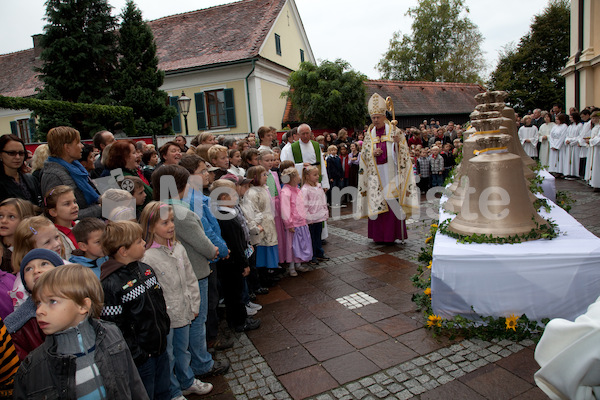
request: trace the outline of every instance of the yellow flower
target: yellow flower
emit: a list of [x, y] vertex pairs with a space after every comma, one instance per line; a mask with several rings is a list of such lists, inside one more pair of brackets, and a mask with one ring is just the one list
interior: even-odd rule
[[438, 225], [434, 223], [434, 224], [429, 225], [433, 228], [438, 228]]
[[427, 266], [427, 269], [431, 269], [432, 267], [432, 262], [431, 260]]
[[427, 239], [426, 237], [425, 244], [428, 244], [433, 239], [432, 237], [428, 237]]
[[435, 327], [433, 326], [441, 327], [441, 317], [436, 315], [433, 315], [433, 314], [428, 317], [427, 326], [430, 327]]
[[429, 288], [427, 288], [424, 290], [424, 294], [425, 294], [429, 296], [431, 296], [431, 288], [427, 287]]
[[517, 321], [520, 318], [518, 317], [517, 317], [513, 314], [512, 314], [508, 317], [507, 317], [505, 322], [506, 326], [506, 330], [513, 329], [511, 330], [516, 331]]

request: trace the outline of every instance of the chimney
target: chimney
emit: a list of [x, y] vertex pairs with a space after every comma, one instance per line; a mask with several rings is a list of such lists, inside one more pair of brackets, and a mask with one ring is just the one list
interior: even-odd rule
[[43, 49], [41, 45], [42, 34], [34, 34], [36, 35], [32, 35], [34, 50], [34, 58], [39, 59], [41, 55]]

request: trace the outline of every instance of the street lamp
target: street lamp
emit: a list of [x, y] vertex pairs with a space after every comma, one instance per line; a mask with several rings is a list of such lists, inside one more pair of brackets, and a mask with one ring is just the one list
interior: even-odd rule
[[182, 113], [184, 117], [185, 129], [186, 136], [190, 135], [189, 134], [188, 129], [187, 116], [189, 112], [191, 102], [191, 98], [187, 97], [182, 89], [182, 95], [178, 98], [177, 102], [181, 113]]

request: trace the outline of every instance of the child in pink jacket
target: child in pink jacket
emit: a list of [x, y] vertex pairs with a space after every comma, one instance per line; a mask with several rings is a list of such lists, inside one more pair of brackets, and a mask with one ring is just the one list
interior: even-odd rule
[[330, 258], [326, 256], [322, 247], [322, 237], [323, 223], [329, 218], [329, 211], [325, 194], [319, 182], [320, 174], [320, 170], [315, 166], [308, 166], [303, 171], [303, 184], [301, 192], [305, 207], [305, 218], [308, 225], [311, 237], [313, 257], [308, 265], [316, 265], [321, 261], [328, 261]]
[[288, 273], [292, 276], [297, 276], [297, 271], [305, 272], [310, 269], [300, 264], [303, 262], [309, 262], [312, 258], [312, 244], [309, 229], [305, 217], [305, 208], [300, 189], [299, 190], [300, 178], [298, 172], [295, 167], [286, 168], [282, 173], [282, 180], [285, 184], [280, 193], [281, 211], [281, 215], [285, 229], [286, 238], [284, 242], [285, 243], [284, 258], [280, 261], [289, 263]]

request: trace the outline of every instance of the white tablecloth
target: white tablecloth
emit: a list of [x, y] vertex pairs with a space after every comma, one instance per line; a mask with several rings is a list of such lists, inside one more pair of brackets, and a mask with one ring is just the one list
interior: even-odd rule
[[[560, 317], [571, 320], [586, 311], [587, 307], [600, 296], [600, 239], [588, 231], [565, 211], [553, 204], [550, 216], [543, 209], [539, 214], [545, 218], [550, 217], [559, 225], [561, 232], [558, 238], [550, 240], [538, 240], [515, 244], [459, 244], [456, 240], [440, 233], [436, 235], [433, 253], [432, 280], [432, 306], [435, 313], [447, 318], [459, 314], [465, 316], [472, 314], [471, 305], [478, 315], [489, 316], [527, 315], [529, 319], [537, 320]], [[440, 221], [455, 217], [440, 211]]]
[[556, 197], [555, 180], [554, 176], [550, 174], [547, 170], [544, 169], [540, 171], [540, 175], [543, 179], [541, 186], [542, 187], [543, 195], [547, 198], [553, 202], [556, 202]]

